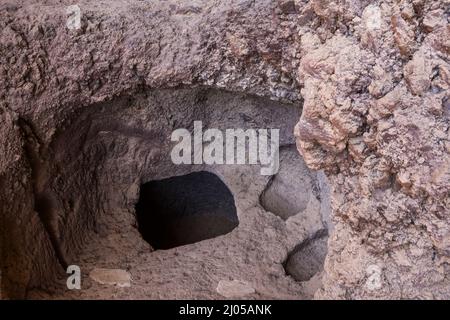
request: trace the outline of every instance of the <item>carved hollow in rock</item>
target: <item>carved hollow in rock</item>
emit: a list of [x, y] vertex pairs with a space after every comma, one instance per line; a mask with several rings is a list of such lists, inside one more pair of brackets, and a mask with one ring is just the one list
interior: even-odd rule
[[294, 146], [287, 146], [280, 151], [280, 169], [278, 173], [274, 175], [263, 192], [260, 197], [260, 203], [264, 209], [286, 220], [290, 217], [302, 212], [307, 208], [311, 196], [317, 196], [317, 183], [315, 173], [310, 171]]
[[326, 231], [320, 231], [317, 235], [310, 239], [306, 240], [300, 244], [289, 254], [285, 264], [286, 273], [298, 281], [307, 281], [323, 270], [325, 258], [327, 253], [327, 245], [328, 237]]
[[155, 249], [167, 249], [212, 238], [231, 232], [239, 224], [233, 195], [226, 185], [215, 174], [204, 171], [148, 182], [141, 186], [140, 197], [136, 207], [136, 212], [139, 230], [145, 240]]
[[[23, 196], [51, 200], [50, 207], [37, 203], [37, 208], [47, 223], [39, 235], [44, 239], [50, 238], [45, 247], [36, 247], [42, 261], [35, 259], [29, 266], [43, 271], [43, 276], [35, 275], [32, 270], [25, 269], [36, 283], [33, 290], [27, 290], [27, 283], [16, 285], [23, 275], [17, 271], [2, 275], [5, 296], [39, 298], [78, 298], [66, 286], [64, 264], [78, 266], [87, 272], [98, 269], [123, 270], [130, 274], [132, 290], [117, 293], [114, 286], [98, 286], [96, 282], [79, 292], [83, 297], [154, 298], [216, 298], [218, 282], [232, 279], [247, 283], [253, 289], [257, 283], [264, 283], [268, 293], [257, 292], [258, 296], [268, 298], [308, 298], [300, 284], [285, 276], [283, 268], [277, 268], [278, 277], [273, 277], [273, 261], [287, 255], [287, 248], [303, 239], [304, 235], [262, 208], [259, 199], [272, 177], [261, 174], [261, 164], [175, 164], [170, 156], [177, 143], [170, 138], [175, 129], [185, 129], [192, 133], [196, 121], [202, 121], [203, 130], [216, 129], [223, 133], [230, 129], [279, 129], [280, 173], [289, 172], [302, 161], [294, 147], [293, 129], [301, 113], [299, 106], [250, 95], [201, 87], [147, 90], [79, 108], [61, 117], [65, 120], [54, 127], [55, 135], [47, 142], [40, 136], [41, 146], [35, 156], [38, 160], [33, 168], [35, 185], [31, 193]], [[316, 202], [309, 201], [305, 213], [298, 222], [308, 234], [322, 227]], [[19, 261], [30, 256], [11, 256], [3, 263], [12, 267]], [[47, 273], [46, 265], [53, 265], [60, 272], [62, 281], [50, 277], [57, 272]], [[42, 123], [31, 123], [38, 137]], [[40, 242], [32, 241], [30, 249]]]

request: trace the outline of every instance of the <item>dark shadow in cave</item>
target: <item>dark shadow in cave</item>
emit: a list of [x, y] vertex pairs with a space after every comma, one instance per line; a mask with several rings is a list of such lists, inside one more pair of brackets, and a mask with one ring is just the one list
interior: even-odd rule
[[155, 249], [168, 249], [216, 237], [230, 232], [239, 225], [233, 194], [218, 176], [212, 173], [204, 171], [200, 171], [181, 176], [171, 177], [166, 179], [151, 181], [141, 185], [139, 201], [136, 205], [136, 212], [139, 231], [145, 240]]

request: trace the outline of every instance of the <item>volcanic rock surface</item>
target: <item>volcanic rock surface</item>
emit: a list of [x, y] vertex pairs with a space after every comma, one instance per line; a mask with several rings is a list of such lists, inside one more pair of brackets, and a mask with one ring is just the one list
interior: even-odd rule
[[[81, 10], [81, 29], [68, 29], [66, 8], [74, 1], [56, 0], [5, 0], [0, 5], [0, 277], [1, 298], [225, 298], [217, 290], [219, 283], [245, 283], [245, 298], [335, 299], [384, 298], [450, 298], [450, 49], [450, 1], [400, 0], [290, 0], [140, 1], [136, 0], [76, 1]], [[153, 251], [137, 230], [135, 210], [141, 183], [207, 170], [219, 176], [235, 197], [239, 226], [228, 234], [181, 247]], [[260, 176], [258, 166], [175, 166], [170, 160], [170, 133], [177, 128], [190, 128], [197, 119], [212, 128], [280, 128], [280, 177]], [[329, 235], [324, 270], [306, 281], [297, 281], [285, 273], [286, 259], [305, 243], [311, 243], [325, 229]], [[263, 199], [271, 187], [286, 180], [283, 171], [297, 172], [303, 160], [311, 187], [306, 200], [283, 208], [283, 220]], [[123, 288], [93, 281], [87, 276], [95, 269], [126, 270], [132, 284]], [[65, 286], [67, 265], [80, 265], [83, 275], [82, 290], [68, 290]], [[289, 197], [305, 188], [291, 179]], [[289, 160], [295, 158], [294, 141], [301, 156], [298, 162]]]

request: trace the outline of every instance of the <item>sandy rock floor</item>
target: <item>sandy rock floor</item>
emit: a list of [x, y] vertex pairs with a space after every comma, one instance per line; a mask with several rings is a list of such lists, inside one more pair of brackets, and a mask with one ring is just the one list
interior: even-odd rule
[[[220, 282], [243, 283], [247, 285], [234, 288], [233, 298], [258, 299], [310, 299], [320, 282], [320, 276], [314, 277], [308, 282], [297, 282], [285, 272], [283, 265], [289, 253], [297, 245], [324, 228], [319, 207], [307, 208], [285, 221], [278, 216], [263, 209], [259, 202], [259, 197], [271, 177], [259, 175], [259, 166], [237, 165], [212, 167], [212, 171], [222, 178], [234, 194], [240, 225], [229, 234], [172, 249], [155, 251], [142, 239], [133, 222], [133, 216], [128, 213], [123, 214], [129, 217], [128, 225], [113, 234], [94, 235], [79, 257], [78, 264], [81, 268], [82, 276], [81, 290], [66, 290], [64, 281], [60, 282], [61, 289], [50, 295], [39, 291], [31, 293], [32, 298], [83, 299], [222, 299], [227, 298], [218, 286]], [[126, 270], [131, 277], [131, 285], [127, 287], [110, 284], [101, 284], [88, 275], [98, 268]], [[284, 171], [283, 165], [293, 163], [282, 159], [295, 155], [300, 159], [294, 148], [290, 147], [281, 151], [280, 162]]]

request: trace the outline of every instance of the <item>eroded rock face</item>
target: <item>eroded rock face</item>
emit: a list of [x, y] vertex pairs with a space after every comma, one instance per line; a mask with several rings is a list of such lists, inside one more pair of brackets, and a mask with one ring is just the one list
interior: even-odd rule
[[[361, 1], [348, 0], [274, 1], [220, 1], [215, 3], [166, 1], [80, 1], [82, 16], [80, 30], [66, 28], [66, 1], [8, 1], [0, 3], [0, 237], [2, 297], [23, 297], [32, 289], [51, 286], [54, 275], [64, 274], [63, 268], [80, 249], [76, 247], [83, 234], [76, 231], [109, 224], [98, 220], [98, 213], [109, 209], [97, 199], [108, 199], [107, 194], [123, 194], [122, 204], [138, 192], [127, 167], [138, 173], [143, 164], [157, 163], [159, 154], [149, 152], [154, 145], [162, 145], [160, 152], [167, 152], [162, 135], [202, 114], [201, 103], [184, 103], [179, 101], [201, 98], [202, 94], [165, 93], [154, 89], [172, 87], [196, 88], [200, 86], [262, 96], [299, 105], [303, 100], [303, 112], [295, 130], [299, 152], [310, 169], [325, 170], [331, 187], [333, 231], [330, 235], [322, 287], [315, 295], [319, 298], [450, 298], [450, 224], [449, 59], [450, 51], [449, 4], [447, 0]], [[117, 169], [114, 188], [102, 189], [109, 176], [96, 180], [101, 166]], [[130, 216], [112, 215], [115, 225], [132, 225]], [[299, 233], [300, 226], [293, 216], [286, 221], [287, 229]], [[274, 219], [265, 231], [273, 239], [278, 237]], [[140, 176], [143, 180], [168, 173], [149, 171]], [[259, 292], [269, 292], [266, 280], [261, 280]], [[161, 115], [172, 113], [179, 116], [161, 121]], [[273, 260], [281, 263], [285, 257], [277, 255], [274, 248]], [[121, 133], [117, 139], [110, 139], [111, 132]], [[84, 167], [83, 176], [73, 173]], [[136, 234], [130, 229], [128, 242]]]
[[[330, 243], [324, 285], [316, 296], [322, 298], [415, 298], [428, 297], [441, 298], [449, 296], [449, 176], [449, 113], [448, 106], [449, 86], [448, 41], [450, 29], [448, 23], [448, 1], [408, 1], [394, 2], [386, 1], [357, 8], [354, 1], [340, 1], [338, 6], [327, 6], [326, 16], [335, 16], [328, 26], [323, 28], [324, 36], [301, 58], [298, 82], [303, 86], [304, 110], [296, 129], [297, 145], [306, 162], [311, 168], [324, 169], [328, 172], [333, 191], [332, 199], [335, 227]], [[355, 285], [364, 282], [378, 269], [379, 286]], [[350, 20], [339, 11], [347, 6]], [[344, 32], [333, 32], [344, 27]], [[326, 1], [311, 1], [318, 4]]]

